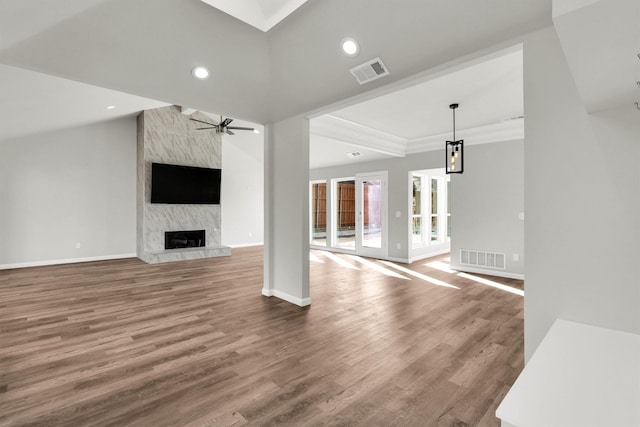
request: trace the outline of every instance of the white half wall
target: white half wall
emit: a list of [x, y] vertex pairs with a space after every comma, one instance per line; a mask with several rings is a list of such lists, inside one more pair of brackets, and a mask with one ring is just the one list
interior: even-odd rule
[[136, 119], [132, 117], [18, 139], [0, 142], [0, 259], [0, 268], [6, 268], [128, 256], [135, 256], [136, 248]]
[[640, 169], [640, 117], [631, 104], [625, 109], [588, 115], [578, 93], [554, 29], [550, 27], [526, 37], [524, 41], [525, 157], [525, 200], [527, 212], [525, 223], [526, 242], [525, 357], [529, 359], [557, 317], [588, 324], [640, 334]]

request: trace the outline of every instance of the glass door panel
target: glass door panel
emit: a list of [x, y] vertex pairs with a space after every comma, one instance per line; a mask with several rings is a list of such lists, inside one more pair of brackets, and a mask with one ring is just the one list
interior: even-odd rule
[[351, 179], [344, 180], [334, 180], [334, 191], [335, 199], [334, 204], [335, 208], [334, 213], [334, 238], [335, 246], [339, 248], [355, 250], [356, 246], [356, 213], [355, 215], [356, 200], [355, 181]]
[[327, 187], [326, 182], [318, 182], [312, 183], [311, 192], [311, 233], [312, 231], [311, 242], [312, 245], [323, 246], [327, 246], [327, 217], [326, 213], [327, 199]]
[[385, 257], [387, 254], [386, 234], [387, 235], [386, 223], [387, 185], [387, 172], [374, 172], [376, 173], [358, 174], [356, 177], [357, 224], [356, 243], [357, 252], [362, 255], [375, 257], [376, 256]]
[[372, 179], [370, 180], [365, 180], [360, 183], [363, 197], [363, 210], [362, 233], [362, 246], [372, 248], [382, 248], [382, 181], [379, 179]]

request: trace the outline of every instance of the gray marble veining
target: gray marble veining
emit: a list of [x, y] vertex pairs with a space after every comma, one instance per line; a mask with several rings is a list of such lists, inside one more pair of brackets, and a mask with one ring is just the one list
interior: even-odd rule
[[[151, 204], [151, 166], [153, 162], [212, 168], [222, 168], [221, 138], [213, 131], [197, 131], [200, 124], [190, 121], [189, 117], [180, 113], [180, 107], [171, 106], [145, 111], [138, 116], [137, 203], [137, 221], [138, 257], [148, 262], [165, 262], [178, 260], [230, 255], [230, 248], [221, 247], [221, 234], [222, 218], [220, 205], [197, 205]], [[206, 247], [197, 250], [189, 249], [164, 251], [164, 232], [170, 231], [197, 230], [204, 229], [206, 234]], [[198, 112], [191, 117], [206, 121], [212, 120]]]

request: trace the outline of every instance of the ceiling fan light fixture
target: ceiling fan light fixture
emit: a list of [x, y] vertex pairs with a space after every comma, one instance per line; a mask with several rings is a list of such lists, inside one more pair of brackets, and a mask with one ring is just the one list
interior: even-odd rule
[[193, 68], [191, 72], [194, 77], [198, 79], [203, 80], [209, 77], [209, 73], [210, 74], [208, 69], [202, 66], [198, 66], [194, 68]]
[[359, 52], [359, 46], [357, 42], [352, 38], [344, 38], [341, 42], [341, 47], [344, 53], [349, 56], [356, 56]]
[[227, 134], [228, 135], [235, 135], [234, 130], [242, 130], [253, 131], [257, 133], [255, 128], [251, 127], [237, 126], [229, 126], [234, 119], [228, 118], [228, 117], [223, 119], [223, 116], [220, 116], [220, 122], [214, 123], [197, 119], [190, 117], [189, 120], [206, 125], [206, 127], [199, 127], [194, 130], [215, 130], [216, 134], [221, 135]]

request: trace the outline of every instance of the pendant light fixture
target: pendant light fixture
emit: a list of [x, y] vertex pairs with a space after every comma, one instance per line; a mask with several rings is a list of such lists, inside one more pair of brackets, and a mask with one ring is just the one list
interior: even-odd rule
[[446, 141], [445, 154], [446, 152], [446, 162], [445, 164], [446, 174], [456, 173], [463, 174], [463, 140], [455, 140], [455, 111], [459, 105], [455, 103], [449, 106], [453, 111], [453, 141]]

